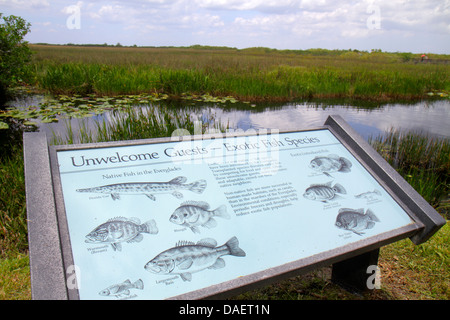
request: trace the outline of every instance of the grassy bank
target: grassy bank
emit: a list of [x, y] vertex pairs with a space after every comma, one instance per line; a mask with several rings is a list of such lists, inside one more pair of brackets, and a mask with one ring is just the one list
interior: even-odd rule
[[308, 98], [344, 98], [386, 101], [397, 99], [409, 100], [427, 97], [427, 93], [434, 91], [450, 91], [450, 64], [425, 64], [412, 62], [399, 53], [375, 53], [344, 51], [311, 51], [305, 52], [269, 50], [262, 48], [244, 49], [151, 48], [43, 46], [33, 44], [32, 48], [36, 53], [34, 59], [35, 76], [32, 82], [42, 89], [55, 94], [89, 94], [106, 95], [156, 93], [163, 93], [176, 97], [187, 94], [222, 96], [233, 96], [244, 101], [289, 101]]

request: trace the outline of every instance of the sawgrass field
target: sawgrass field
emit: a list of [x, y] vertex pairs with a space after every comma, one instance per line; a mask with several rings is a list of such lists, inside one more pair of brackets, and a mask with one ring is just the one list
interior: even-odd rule
[[153, 93], [163, 93], [175, 97], [185, 94], [209, 94], [213, 96], [232, 96], [240, 100], [280, 102], [309, 98], [344, 98], [383, 101], [421, 99], [433, 91], [450, 91], [450, 55], [430, 55], [429, 63], [420, 62], [420, 56], [408, 53], [363, 52], [347, 50], [327, 50], [321, 49], [303, 50], [279, 50], [264, 48], [234, 49], [236, 48], [195, 46], [184, 48], [155, 48], [104, 46], [67, 46], [31, 45], [34, 52], [34, 78], [32, 82], [41, 89], [54, 94], [87, 94], [108, 95]]

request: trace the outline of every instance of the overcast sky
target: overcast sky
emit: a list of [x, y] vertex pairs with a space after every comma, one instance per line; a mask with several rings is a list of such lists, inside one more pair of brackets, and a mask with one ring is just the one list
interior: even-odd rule
[[19, 15], [32, 24], [31, 32], [25, 39], [32, 43], [42, 42], [59, 44], [76, 43], [116, 44], [146, 46], [187, 46], [197, 44], [243, 48], [260, 46], [281, 49], [307, 49], [312, 48], [369, 50], [376, 49], [393, 52], [436, 53], [450, 54], [450, 0], [383, 0], [349, 1], [313, 0], [122, 0], [114, 1], [94, 0], [72, 1], [54, 0], [0, 0], [0, 11], [5, 15]]

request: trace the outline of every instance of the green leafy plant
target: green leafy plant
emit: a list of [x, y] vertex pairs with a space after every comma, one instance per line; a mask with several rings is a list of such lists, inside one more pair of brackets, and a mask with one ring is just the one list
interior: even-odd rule
[[5, 102], [6, 98], [7, 89], [18, 84], [25, 77], [30, 73], [29, 61], [30, 63], [32, 53], [27, 42], [23, 40], [25, 36], [30, 30], [31, 25], [22, 18], [15, 15], [5, 16], [0, 12], [0, 103]]

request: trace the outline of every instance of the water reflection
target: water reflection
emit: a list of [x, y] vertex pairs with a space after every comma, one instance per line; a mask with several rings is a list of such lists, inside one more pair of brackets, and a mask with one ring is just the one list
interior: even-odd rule
[[[219, 122], [222, 127], [233, 129], [279, 129], [280, 131], [306, 129], [317, 127], [323, 125], [329, 115], [340, 115], [364, 138], [384, 133], [392, 128], [404, 131], [412, 130], [440, 137], [450, 137], [450, 100], [438, 100], [436, 101], [425, 101], [413, 104], [388, 104], [379, 106], [359, 107], [348, 105], [332, 105], [318, 102], [314, 103], [307, 102], [265, 107], [260, 106], [255, 108], [245, 105], [220, 105], [216, 104], [200, 105], [190, 105], [186, 103], [163, 103], [148, 106], [148, 108], [158, 108], [175, 113], [190, 113], [194, 120], [199, 120], [204, 124], [215, 125]], [[80, 126], [88, 127], [95, 132], [96, 122], [111, 121], [115, 119], [114, 112], [108, 112], [102, 115], [84, 119], [62, 120], [58, 123], [41, 124], [39, 130], [46, 132], [48, 137], [52, 137], [54, 132], [64, 137], [69, 126], [75, 133]], [[33, 96], [14, 100], [10, 105], [19, 108], [25, 108], [31, 105], [37, 105], [45, 98], [42, 96]]]
[[426, 133], [433, 136], [450, 137], [450, 101], [434, 101], [432, 102], [421, 102], [413, 105], [397, 104], [390, 104], [374, 108], [359, 108], [339, 105], [322, 107], [316, 105], [312, 106], [307, 103], [286, 105], [282, 108], [267, 108], [259, 112], [254, 112], [238, 110], [229, 111], [222, 108], [215, 108], [215, 113], [222, 123], [229, 122], [231, 127], [246, 129], [251, 128], [260, 129], [265, 128], [269, 129], [294, 130], [301, 128], [312, 128], [322, 125], [329, 115], [340, 115], [360, 134], [366, 138], [371, 135], [376, 135], [388, 131], [392, 128], [404, 131], [414, 130], [413, 131]]

